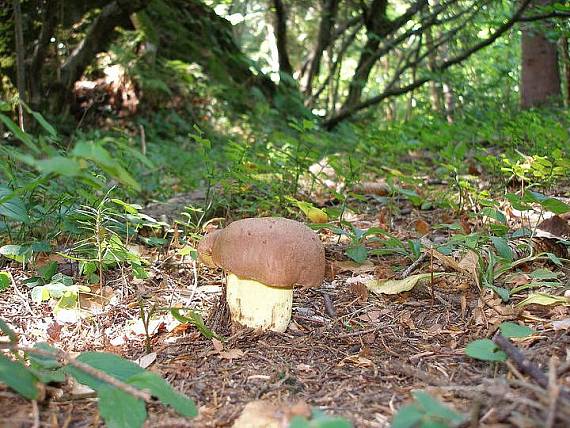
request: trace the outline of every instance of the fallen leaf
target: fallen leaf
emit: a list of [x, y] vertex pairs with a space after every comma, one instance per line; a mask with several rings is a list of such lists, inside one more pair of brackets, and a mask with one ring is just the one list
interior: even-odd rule
[[282, 425], [279, 409], [277, 406], [266, 400], [257, 400], [259, 401], [254, 401], [247, 404], [240, 415], [235, 421], [232, 428], [280, 428]]
[[141, 357], [136, 361], [138, 365], [145, 369], [149, 367], [155, 361], [157, 357], [157, 353], [155, 352], [151, 352], [151, 353], [144, 355]]
[[362, 303], [366, 302], [368, 299], [369, 292], [367, 286], [361, 283], [352, 283], [354, 284], [350, 284], [348, 288], [350, 292], [354, 293], [356, 295], [359, 302]]
[[459, 262], [458, 264], [460, 268], [469, 273], [479, 288], [480, 288], [479, 276], [478, 272], [479, 260], [479, 256], [476, 252], [472, 250], [468, 250], [467, 252]]
[[341, 367], [347, 364], [355, 365], [355, 366], [363, 368], [369, 367], [373, 367], [374, 363], [369, 359], [361, 356], [362, 355], [356, 354], [354, 355], [348, 356], [344, 358], [339, 362], [338, 367]]
[[552, 325], [554, 330], [566, 330], [570, 329], [570, 318], [565, 318], [567, 319], [552, 321]]
[[415, 229], [419, 234], [424, 235], [428, 234], [430, 231], [430, 225], [425, 221], [421, 219], [417, 219], [419, 220], [416, 220], [414, 225]]
[[559, 304], [566, 306], [570, 306], [569, 298], [559, 296], [555, 296], [544, 293], [537, 293], [530, 295], [525, 299], [516, 305], [518, 307], [523, 307], [531, 304], [535, 304], [545, 306]]
[[[409, 291], [419, 283], [428, 280], [433, 276], [429, 272], [424, 274], [416, 274], [400, 280], [372, 280], [365, 283], [366, 287], [372, 292], [376, 294], [389, 294], [391, 295]], [[444, 275], [444, 273], [433, 273], [434, 278]]]
[[233, 360], [234, 359], [238, 359], [245, 355], [244, 351], [241, 350], [237, 348], [234, 348], [227, 351], [222, 351], [218, 353], [219, 357], [223, 359]]
[[552, 237], [559, 238], [566, 238], [570, 237], [570, 226], [569, 222], [565, 220], [558, 215], [555, 215], [541, 222], [537, 227], [540, 231], [546, 232], [552, 235]]
[[215, 338], [212, 338], [212, 342], [214, 350], [217, 352], [222, 352], [223, 350], [223, 343], [219, 340]]

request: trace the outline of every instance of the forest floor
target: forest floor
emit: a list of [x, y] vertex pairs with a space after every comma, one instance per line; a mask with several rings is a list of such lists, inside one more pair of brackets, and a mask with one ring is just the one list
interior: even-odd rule
[[[149, 409], [148, 427], [229, 427], [249, 402], [264, 400], [263, 412], [283, 415], [304, 414], [310, 406], [350, 419], [356, 427], [387, 427], [398, 409], [411, 402], [413, 390], [423, 390], [466, 417], [462, 426], [503, 427], [563, 427], [570, 421], [570, 402], [566, 388], [570, 388], [570, 362], [569, 310], [562, 305], [516, 307], [530, 292], [521, 293], [505, 304], [492, 290], [480, 287], [466, 269], [458, 271], [450, 260], [429, 254], [407, 274], [443, 272], [408, 291], [392, 295], [374, 295], [364, 284], [374, 278], [397, 278], [413, 261], [401, 255], [372, 256], [361, 266], [348, 260], [344, 253], [348, 244], [329, 231], [319, 233], [326, 247], [327, 278], [320, 288], [295, 291], [292, 321], [286, 333], [260, 333], [245, 329], [233, 330], [215, 314], [224, 279], [221, 271], [210, 270], [177, 253], [173, 245], [169, 250], [141, 250], [154, 260], [149, 280], [134, 280], [118, 271], [108, 274], [105, 290], [112, 302], [102, 306], [93, 298], [89, 303], [93, 316], [74, 323], [55, 322], [50, 303], [33, 304], [22, 281], [31, 274], [14, 265], [9, 265], [16, 287], [2, 294], [0, 314], [20, 335], [22, 345], [44, 340], [69, 352], [92, 350], [113, 352], [135, 361], [166, 378], [176, 389], [194, 398], [200, 411], [196, 419], [184, 419], [162, 406], [153, 404]], [[46, 400], [35, 406], [4, 387], [0, 387], [0, 427], [78, 427], [101, 426], [96, 400], [73, 384], [48, 387]], [[373, 226], [387, 227], [398, 239], [448, 237], [454, 232], [433, 226], [457, 221], [476, 231], [477, 221], [450, 216], [450, 209], [418, 210], [405, 200], [397, 200], [394, 212], [388, 216], [377, 198], [367, 197], [350, 221], [362, 230]], [[515, 347], [550, 380], [542, 386], [513, 362], [495, 363], [476, 360], [465, 355], [465, 347], [473, 340], [493, 337], [502, 321], [515, 321], [532, 327], [536, 334], [513, 341]], [[201, 310], [207, 323], [227, 340], [207, 339], [192, 326], [178, 324], [167, 311], [157, 310], [150, 324], [152, 351], [147, 353], [139, 306], [141, 298], [148, 309], [154, 301], [160, 306], [190, 306]], [[548, 261], [538, 260], [519, 265], [513, 272], [520, 276], [548, 265], [558, 273], [560, 283], [568, 287], [569, 268], [552, 266]]]

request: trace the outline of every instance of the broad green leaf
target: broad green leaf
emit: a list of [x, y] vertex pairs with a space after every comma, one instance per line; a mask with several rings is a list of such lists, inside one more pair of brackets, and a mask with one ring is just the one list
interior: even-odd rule
[[[372, 280], [365, 283], [365, 286], [371, 291], [376, 294], [398, 294], [404, 292], [409, 291], [419, 283], [430, 280], [432, 276], [429, 272], [424, 274], [418, 274], [410, 276], [400, 280]], [[434, 278], [444, 275], [444, 273], [433, 273]]]
[[357, 246], [352, 246], [347, 249], [345, 253], [348, 257], [357, 263], [361, 264], [365, 262], [368, 257], [368, 252], [365, 246], [363, 245], [355, 245]]
[[43, 280], [47, 282], [51, 280], [53, 276], [57, 273], [58, 266], [57, 262], [53, 261], [52, 261], [38, 268], [37, 269], [37, 273]]
[[23, 262], [27, 259], [26, 254], [27, 256], [27, 248], [19, 245], [5, 245], [0, 248], [0, 254], [8, 258], [19, 262]]
[[10, 342], [16, 342], [17, 340], [17, 336], [16, 334], [6, 322], [0, 318], [0, 330], [3, 334], [9, 338]]
[[126, 382], [140, 389], [148, 389], [153, 396], [158, 398], [163, 404], [169, 405], [182, 416], [191, 417], [197, 416], [197, 410], [193, 400], [178, 392], [172, 388], [172, 386], [159, 376], [157, 374], [147, 371], [143, 372], [130, 377]]
[[540, 268], [542, 269], [537, 269], [531, 273], [530, 274], [529, 276], [534, 279], [545, 280], [554, 280], [558, 279], [558, 274], [549, 270], [550, 269]]
[[563, 264], [560, 258], [552, 253], [547, 252], [546, 254], [550, 261], [551, 261], [556, 265], [560, 267], [564, 265]]
[[47, 159], [37, 160], [35, 163], [38, 170], [42, 173], [47, 175], [52, 173], [63, 176], [72, 177], [80, 175], [82, 169], [80, 163], [76, 160], [68, 158], [61, 156], [55, 156]]
[[118, 199], [112, 198], [111, 201], [120, 206], [128, 213], [133, 215], [137, 214], [139, 210], [143, 208], [141, 205], [135, 204], [130, 204]]
[[11, 275], [9, 272], [5, 271], [0, 271], [0, 292], [4, 291], [10, 287], [11, 283]]
[[[112, 376], [124, 382], [134, 375], [144, 372], [144, 369], [135, 363], [124, 359], [114, 354], [102, 352], [83, 352], [77, 358], [77, 360], [87, 364]], [[88, 386], [93, 389], [97, 390], [108, 385], [106, 382], [95, 378], [75, 367], [71, 366], [65, 366], [66, 371], [76, 378], [79, 382]]]
[[[22, 199], [18, 196], [10, 189], [6, 187], [0, 186], [0, 199], [4, 199], [4, 202], [0, 203], [0, 215], [19, 222], [25, 223], [29, 223], [30, 219], [26, 208], [24, 203]], [[4, 198], [9, 198], [7, 200]]]
[[38, 112], [36, 112], [28, 108], [28, 106], [24, 104], [24, 105], [26, 109], [34, 118], [40, 125], [43, 129], [47, 131], [52, 137], [57, 137], [57, 132], [53, 126]]
[[425, 411], [427, 416], [445, 421], [447, 425], [456, 425], [463, 421], [463, 416], [452, 409], [444, 405], [440, 402], [424, 391], [414, 391], [412, 394], [420, 407]]
[[512, 249], [510, 247], [507, 240], [503, 237], [491, 236], [491, 240], [499, 255], [503, 258], [509, 261], [512, 261], [513, 257]]
[[48, 289], [47, 289], [43, 286], [37, 286], [32, 289], [31, 294], [31, 298], [34, 303], [39, 304], [50, 299], [50, 293]]
[[490, 207], [486, 207], [481, 211], [481, 215], [491, 218], [499, 222], [499, 223], [506, 224], [507, 220], [504, 214], [500, 211], [496, 209]]
[[480, 339], [469, 343], [465, 349], [465, 353], [469, 356], [473, 358], [485, 361], [506, 361], [507, 355], [497, 347], [497, 346], [492, 340], [488, 339]]
[[144, 401], [135, 397], [113, 386], [107, 385], [97, 389], [98, 401], [98, 406], [100, 414], [108, 428], [141, 428], [146, 420], [147, 414]]
[[423, 418], [424, 414], [418, 407], [416, 404], [412, 404], [403, 407], [397, 412], [392, 421], [391, 428], [414, 428], [418, 427]]
[[554, 305], [561, 304], [565, 306], [570, 306], [570, 302], [568, 298], [561, 296], [557, 296], [551, 295], [544, 293], [537, 293], [528, 296], [527, 298], [520, 302], [515, 306], [519, 307], [523, 307], [532, 304], [536, 304], [544, 306]]
[[10, 359], [0, 352], [0, 381], [4, 383], [24, 397], [30, 400], [35, 400], [39, 398], [39, 392], [37, 388], [37, 378], [21, 363]]
[[508, 338], [515, 338], [526, 337], [531, 335], [535, 332], [527, 326], [526, 326], [511, 322], [502, 322], [499, 326], [502, 335]]
[[60, 363], [57, 359], [57, 350], [46, 343], [36, 343], [33, 347], [41, 351], [53, 353], [53, 356], [41, 355], [31, 352], [27, 353], [30, 363], [30, 369], [39, 380], [43, 383], [59, 382], [60, 383], [65, 381], [65, 374]]
[[18, 125], [9, 118], [3, 114], [0, 114], [0, 120], [6, 127], [9, 131], [13, 133], [15, 137], [23, 143], [32, 151], [37, 155], [40, 151], [34, 142], [31, 136], [20, 129]]

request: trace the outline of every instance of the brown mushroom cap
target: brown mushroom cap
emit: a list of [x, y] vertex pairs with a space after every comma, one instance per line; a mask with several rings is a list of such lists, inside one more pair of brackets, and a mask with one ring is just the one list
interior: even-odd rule
[[198, 249], [201, 260], [211, 267], [210, 260], [217, 266], [236, 275], [240, 278], [254, 280], [273, 287], [289, 288], [297, 284], [306, 287], [320, 286], [325, 272], [325, 261], [323, 245], [315, 232], [300, 222], [278, 217], [267, 217], [265, 218], [250, 218], [233, 222], [226, 228], [207, 235], [200, 243]]

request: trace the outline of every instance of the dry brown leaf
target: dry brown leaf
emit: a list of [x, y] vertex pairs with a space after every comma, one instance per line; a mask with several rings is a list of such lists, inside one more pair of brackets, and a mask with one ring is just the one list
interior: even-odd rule
[[461, 269], [470, 274], [473, 279], [480, 289], [479, 277], [478, 273], [479, 257], [477, 253], [472, 250], [468, 250], [467, 252], [459, 262], [458, 265]]
[[537, 228], [542, 231], [546, 232], [558, 238], [566, 238], [570, 237], [570, 226], [569, 222], [565, 220], [558, 215], [553, 216], [543, 221], [539, 224]]
[[234, 359], [238, 359], [245, 355], [245, 352], [237, 348], [233, 348], [226, 351], [222, 351], [218, 353], [219, 357], [223, 359], [227, 359], [231, 361]]
[[366, 302], [368, 299], [369, 293], [368, 289], [365, 284], [358, 282], [360, 283], [354, 283], [350, 284], [348, 288], [350, 292], [354, 293], [357, 297], [359, 302], [362, 303]]
[[219, 340], [215, 338], [212, 338], [212, 342], [214, 350], [219, 353], [219, 352], [223, 351], [224, 345], [223, 347], [223, 343]]
[[344, 366], [348, 364], [354, 365], [358, 367], [365, 368], [374, 366], [374, 364], [370, 359], [363, 357], [359, 354], [355, 354], [355, 355], [348, 356], [344, 358], [339, 362], [338, 367], [340, 367]]
[[415, 221], [414, 225], [415, 229], [419, 234], [424, 235], [428, 234], [430, 231], [430, 225], [425, 221], [421, 219], [419, 219]]
[[471, 273], [463, 267], [451, 257], [443, 254], [436, 250], [431, 249], [429, 250], [433, 257], [435, 258], [443, 264], [444, 266], [454, 270], [455, 271], [463, 273]]

